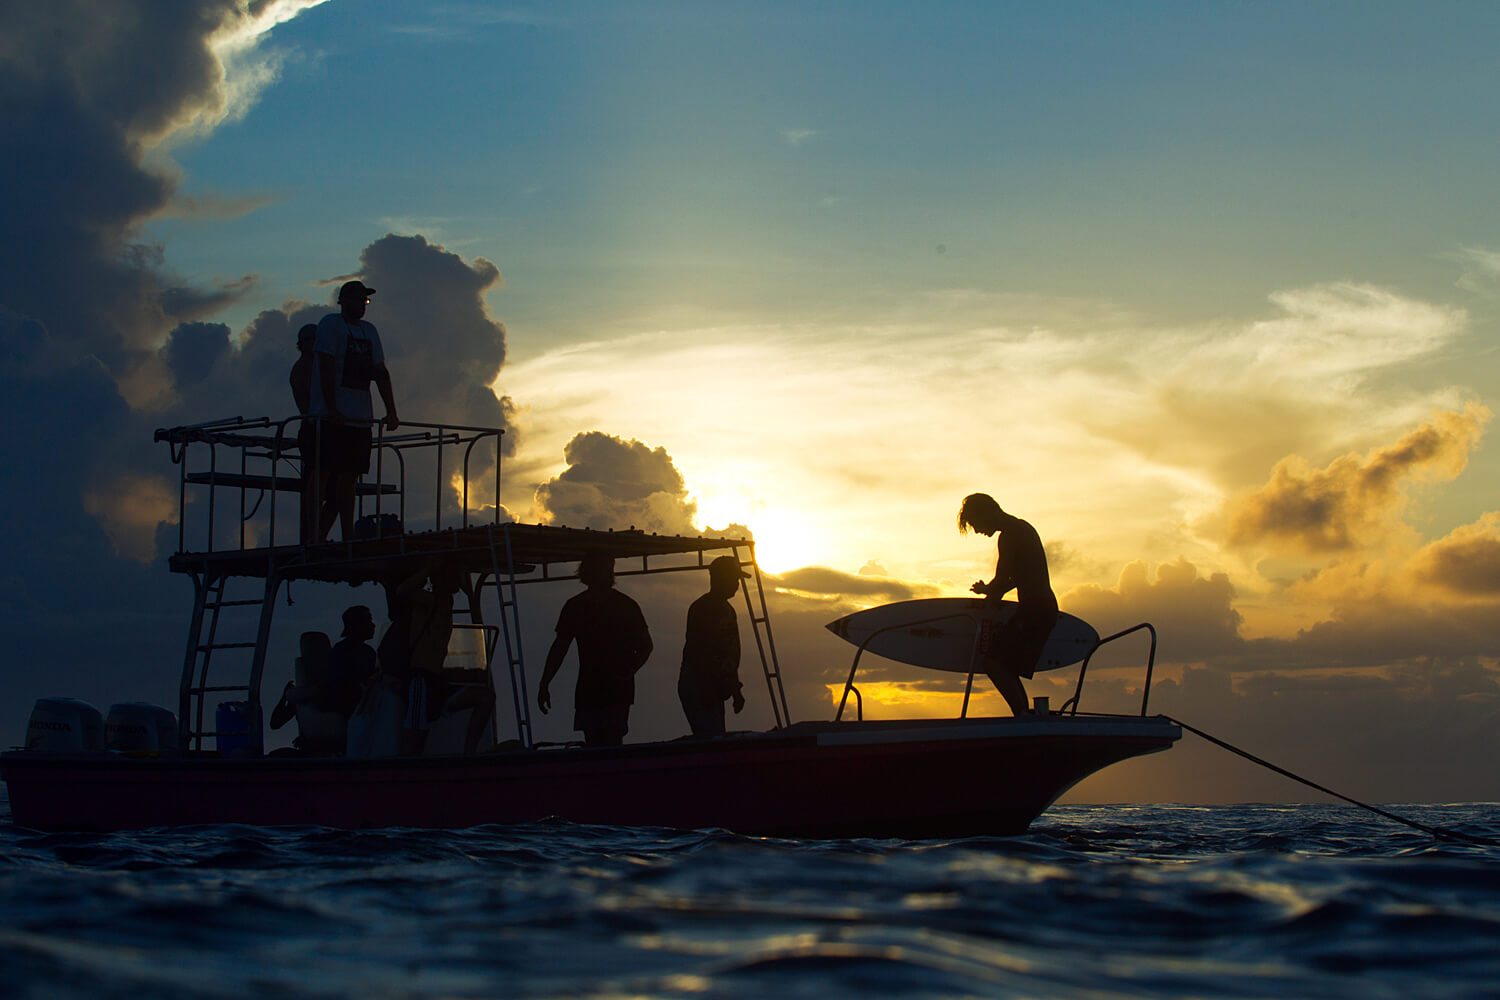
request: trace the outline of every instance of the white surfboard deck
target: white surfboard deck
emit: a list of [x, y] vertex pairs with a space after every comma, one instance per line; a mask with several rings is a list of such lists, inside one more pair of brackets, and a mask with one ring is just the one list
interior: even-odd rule
[[[863, 610], [829, 623], [826, 627], [835, 634], [858, 647], [879, 630], [884, 630], [865, 647], [869, 652], [896, 661], [932, 669], [963, 673], [984, 672], [983, 663], [974, 663], [976, 629], [998, 629], [1013, 617], [1021, 605], [1011, 601], [991, 601], [981, 598], [938, 598], [904, 601]], [[1061, 612], [1034, 670], [1041, 671], [1065, 667], [1086, 658], [1100, 639], [1094, 628], [1076, 617]]]

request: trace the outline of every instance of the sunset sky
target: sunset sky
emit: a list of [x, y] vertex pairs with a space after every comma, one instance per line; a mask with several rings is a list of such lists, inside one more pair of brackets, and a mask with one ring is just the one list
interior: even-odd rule
[[[993, 570], [994, 542], [955, 530], [961, 497], [985, 490], [1044, 537], [1061, 606], [1107, 632], [1150, 620], [1162, 635], [1152, 706], [1369, 801], [1500, 800], [1500, 456], [1488, 433], [1500, 395], [1500, 200], [1499, 7], [1469, 3], [576, 3], [56, 0], [0, 10], [0, 127], [4, 132], [0, 340], [6, 347], [7, 666], [0, 742], [18, 743], [35, 696], [174, 702], [190, 589], [161, 563], [175, 534], [174, 470], [150, 429], [240, 413], [286, 416], [295, 327], [328, 311], [338, 282], [357, 275], [378, 289], [368, 314], [385, 339], [402, 416], [507, 426], [505, 509], [520, 520], [691, 533], [748, 525], [775, 593], [776, 635], [798, 718], [825, 717], [852, 650], [820, 627], [857, 606], [960, 593]], [[1076, 790], [1075, 801], [1304, 799], [1304, 790], [1186, 738], [1177, 751], [1110, 770]], [[674, 737], [683, 727], [672, 691], [688, 587], [654, 595], [632, 580], [657, 639], [632, 733]], [[877, 667], [864, 688], [867, 716], [952, 714], [960, 697], [951, 677]], [[1138, 710], [1143, 641], [1103, 658], [1083, 708]], [[1076, 673], [1065, 669], [1031, 685], [1061, 703]], [[545, 650], [556, 602], [547, 597], [527, 639]], [[741, 726], [770, 723], [760, 684]], [[538, 735], [567, 738], [555, 711]], [[268, 667], [267, 698], [290, 671]], [[1004, 713], [992, 691], [975, 710]]]

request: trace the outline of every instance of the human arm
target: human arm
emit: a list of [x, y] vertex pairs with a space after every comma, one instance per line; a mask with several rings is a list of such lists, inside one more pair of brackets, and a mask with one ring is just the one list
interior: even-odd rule
[[997, 542], [997, 563], [994, 578], [988, 582], [978, 581], [970, 588], [973, 592], [994, 600], [1000, 600], [1008, 592], [1016, 587], [1014, 556], [1011, 546], [1007, 544], [1007, 538], [1002, 533]]
[[373, 367], [373, 379], [380, 395], [385, 408], [385, 417], [384, 421], [386, 430], [393, 431], [399, 427], [399, 423], [390, 374], [386, 365], [382, 361]]
[[559, 633], [549, 649], [539, 685], [537, 699], [539, 708], [543, 714], [547, 714], [551, 708], [550, 683], [560, 669], [572, 641], [570, 636]]

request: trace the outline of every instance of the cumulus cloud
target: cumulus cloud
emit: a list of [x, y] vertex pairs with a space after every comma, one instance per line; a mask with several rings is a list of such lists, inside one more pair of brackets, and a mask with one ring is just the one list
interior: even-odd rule
[[[214, 123], [249, 102], [254, 89], [237, 86], [245, 76], [265, 75], [254, 54], [266, 30], [308, 3], [225, 0], [167, 4], [130, 0], [104, 5], [75, 0], [54, 3], [5, 5], [0, 11], [0, 127], [6, 148], [17, 151], [0, 165], [0, 199], [4, 203], [8, 237], [0, 251], [0, 304], [43, 323], [53, 334], [99, 358], [134, 407], [159, 407], [171, 401], [172, 379], [154, 353], [175, 324], [203, 318], [248, 287], [244, 280], [210, 288], [189, 288], [168, 271], [159, 248], [140, 243], [140, 224], [170, 205], [178, 180], [163, 161], [148, 162], [153, 147], [180, 128]], [[142, 52], [152, 52], [148, 72], [142, 71]], [[240, 73], [225, 68], [231, 54]]]
[[1424, 547], [1412, 561], [1412, 571], [1418, 579], [1437, 586], [1457, 596], [1493, 600], [1500, 599], [1500, 512], [1487, 512], [1477, 522], [1459, 527], [1447, 536]]
[[1473, 403], [1460, 413], [1440, 413], [1393, 445], [1364, 455], [1344, 455], [1322, 468], [1315, 468], [1296, 455], [1278, 462], [1267, 485], [1229, 501], [1225, 510], [1227, 540], [1234, 546], [1269, 544], [1309, 553], [1334, 553], [1355, 549], [1378, 540], [1395, 522], [1407, 502], [1403, 487], [1410, 482], [1452, 479], [1463, 470], [1491, 411]]
[[1104, 636], [1147, 621], [1156, 627], [1162, 640], [1158, 656], [1165, 662], [1195, 662], [1235, 653], [1245, 646], [1239, 632], [1243, 618], [1233, 606], [1236, 591], [1226, 574], [1218, 572], [1202, 577], [1195, 565], [1180, 557], [1175, 561], [1158, 566], [1153, 580], [1146, 564], [1138, 561], [1124, 567], [1113, 589], [1091, 584], [1072, 589], [1060, 597], [1061, 609], [1091, 623]]
[[535, 501], [544, 521], [568, 526], [601, 529], [635, 529], [664, 534], [692, 534], [697, 505], [690, 499], [682, 476], [664, 447], [652, 448], [637, 440], [627, 440], [597, 431], [577, 434], [565, 447], [564, 456], [569, 468], [536, 489]]

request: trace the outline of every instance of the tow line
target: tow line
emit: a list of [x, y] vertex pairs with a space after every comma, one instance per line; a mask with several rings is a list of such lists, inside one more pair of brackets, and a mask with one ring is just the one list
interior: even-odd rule
[[1426, 832], [1440, 840], [1491, 847], [1500, 846], [1500, 841], [1427, 825], [1398, 815], [1342, 794], [1269, 762], [1251, 753], [1226, 742], [1171, 716], [1162, 716], [1169, 721], [1220, 747], [1279, 774], [1331, 796], [1359, 807], [1401, 824]]

